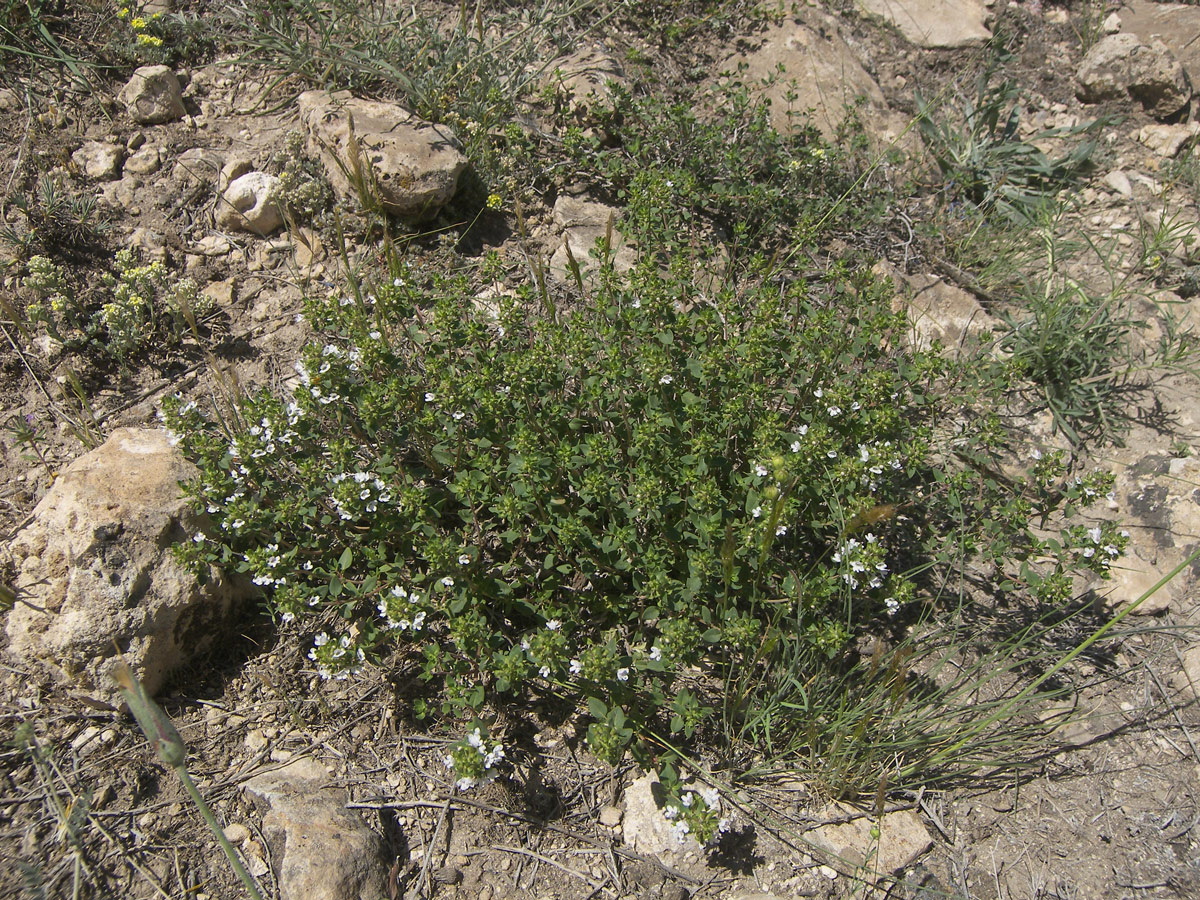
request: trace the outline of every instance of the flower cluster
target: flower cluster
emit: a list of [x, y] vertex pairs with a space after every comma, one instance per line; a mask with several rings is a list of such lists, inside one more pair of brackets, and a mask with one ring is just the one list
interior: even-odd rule
[[490, 783], [499, 775], [495, 768], [505, 757], [504, 746], [499, 742], [495, 742], [489, 747], [480, 727], [476, 727], [444, 757], [445, 766], [451, 770], [456, 778], [455, 784], [458, 790], [463, 791]]
[[314, 639], [314, 644], [307, 657], [316, 664], [318, 674], [322, 680], [344, 680], [361, 672], [365, 659], [365, 651], [360, 647], [355, 647], [353, 640], [349, 635], [343, 635], [339, 638], [334, 639], [326, 632], [322, 631]]
[[720, 810], [721, 803], [719, 793], [715, 788], [685, 788], [680, 791], [678, 797], [667, 802], [662, 813], [670, 823], [676, 840], [682, 843], [691, 837], [704, 846], [712, 846], [731, 826], [730, 817], [721, 817]]

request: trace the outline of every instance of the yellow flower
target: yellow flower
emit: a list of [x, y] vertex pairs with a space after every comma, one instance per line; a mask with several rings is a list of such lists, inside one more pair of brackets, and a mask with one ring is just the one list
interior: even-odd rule
[[161, 47], [163, 42], [162, 38], [156, 36], [145, 34], [138, 34], [138, 43], [142, 45], [147, 45], [157, 47]]
[[499, 210], [501, 207], [503, 202], [501, 196], [497, 194], [490, 194], [487, 199], [487, 208], [494, 210]]
[[130, 9], [127, 7], [121, 7], [117, 13], [117, 18], [122, 19], [127, 18], [130, 14]]
[[139, 31], [145, 28], [147, 23], [143, 17], [137, 17], [131, 20], [130, 25], [133, 30]]

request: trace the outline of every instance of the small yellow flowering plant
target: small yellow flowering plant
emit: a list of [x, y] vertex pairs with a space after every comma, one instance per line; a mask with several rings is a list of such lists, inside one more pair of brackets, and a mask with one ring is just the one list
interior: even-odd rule
[[117, 12], [117, 18], [128, 23], [129, 28], [137, 47], [141, 50], [149, 48], [158, 49], [163, 48], [166, 28], [166, 24], [162, 12], [157, 12], [147, 15], [139, 7], [126, 4], [119, 6]]

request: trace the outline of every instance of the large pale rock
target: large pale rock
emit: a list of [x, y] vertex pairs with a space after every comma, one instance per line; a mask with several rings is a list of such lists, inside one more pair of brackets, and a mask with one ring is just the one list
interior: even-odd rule
[[1077, 83], [1076, 94], [1080, 100], [1090, 103], [1129, 97], [1137, 101], [1152, 115], [1161, 119], [1176, 115], [1188, 105], [1193, 89], [1186, 72], [1161, 40], [1153, 38], [1145, 45], [1134, 34], [1123, 32], [1104, 37], [1089, 50], [1076, 73]]
[[[625, 244], [623, 235], [614, 226], [620, 218], [620, 211], [604, 204], [583, 199], [561, 195], [556, 201], [552, 211], [553, 221], [561, 231], [562, 236], [550, 260], [551, 271], [560, 279], [569, 282], [573, 280], [569, 265], [571, 256], [583, 271], [596, 268], [599, 262], [590, 255], [599, 239], [610, 236], [614, 253], [613, 264], [618, 272], [628, 271], [637, 259], [632, 247]], [[570, 246], [570, 257], [567, 252], [566, 246]]]
[[388, 895], [388, 858], [382, 839], [355, 812], [346, 808], [346, 792], [331, 786], [325, 768], [309, 758], [301, 758], [281, 768], [252, 777], [243, 788], [264, 817], [261, 828], [268, 844], [281, 900], [380, 900]]
[[1136, 34], [1143, 43], [1147, 43], [1157, 36], [1166, 45], [1194, 82], [1200, 75], [1200, 40], [1195, 39], [1200, 32], [1200, 7], [1194, 4], [1164, 3], [1153, 0], [1126, 0], [1121, 5], [1121, 30]]
[[362, 181], [385, 211], [400, 216], [419, 219], [431, 216], [453, 197], [467, 162], [452, 131], [422, 120], [396, 104], [355, 98], [344, 92], [309, 91], [300, 95], [298, 102], [301, 120], [308, 135], [308, 151], [320, 157], [333, 189], [344, 198], [358, 198], [356, 180]]
[[1185, 124], [1158, 124], [1146, 125], [1137, 132], [1137, 140], [1161, 157], [1176, 158], [1182, 149], [1200, 133], [1200, 123], [1190, 122]]
[[681, 842], [672, 828], [670, 821], [663, 814], [666, 796], [655, 772], [650, 772], [630, 784], [624, 792], [623, 837], [625, 844], [636, 852], [656, 856], [671, 855], [690, 850], [698, 852], [701, 848], [698, 842], [690, 836]]
[[745, 67], [739, 77], [752, 86], [768, 82], [760, 94], [771, 101], [770, 116], [772, 126], [781, 133], [791, 133], [811, 120], [827, 140], [834, 137], [850, 106], [865, 100], [859, 119], [871, 137], [889, 141], [904, 132], [907, 120], [889, 109], [879, 86], [841, 35], [838, 20], [816, 10], [804, 10], [800, 16], [771, 27], [762, 35], [762, 43], [752, 52], [735, 55], [724, 62], [720, 69], [732, 72]]
[[214, 571], [204, 586], [175, 557], [170, 545], [198, 533], [200, 524], [180, 490], [179, 481], [194, 477], [197, 471], [171, 445], [162, 429], [117, 429], [103, 445], [65, 468], [33, 512], [33, 521], [18, 534], [9, 548], [18, 571], [16, 586], [20, 599], [7, 618], [8, 651], [25, 666], [39, 666], [57, 679], [110, 698], [117, 696], [111, 673], [119, 650], [151, 694], [159, 689], [169, 673], [214, 643], [241, 594]]
[[985, 25], [990, 14], [986, 4], [977, 0], [858, 0], [859, 6], [867, 12], [881, 17], [899, 29], [906, 39], [915, 45], [926, 48], [952, 48], [978, 45], [990, 39], [992, 34]]
[[281, 179], [268, 173], [253, 171], [234, 178], [225, 189], [218, 200], [216, 210], [216, 224], [222, 229], [248, 232], [264, 236], [278, 230], [285, 222], [278, 198]]
[[[906, 810], [886, 814], [877, 820], [860, 815], [847, 821], [819, 826], [805, 833], [804, 838], [847, 864], [881, 875], [895, 874], [908, 867], [932, 846], [932, 839], [916, 814]], [[828, 817], [842, 817], [854, 811], [835, 803], [825, 811]], [[878, 827], [878, 838], [871, 834], [873, 826]]]
[[989, 339], [998, 323], [984, 310], [974, 296], [934, 275], [919, 274], [911, 276], [900, 275], [897, 280], [906, 288], [897, 297], [896, 304], [906, 309], [911, 326], [910, 338], [912, 349], [927, 350], [937, 341], [951, 357], [961, 352], [974, 340]]
[[1111, 578], [1099, 584], [1094, 590], [1112, 610], [1119, 611], [1145, 597], [1133, 612], [1137, 615], [1156, 616], [1168, 611], [1176, 600], [1178, 591], [1177, 582], [1168, 583], [1155, 591], [1155, 586], [1170, 569], [1159, 566], [1145, 559], [1140, 553], [1135, 551], [1115, 562], [1110, 570]]
[[173, 71], [164, 64], [137, 68], [118, 96], [134, 121], [140, 124], [161, 124], [178, 120], [186, 114], [179, 80]]

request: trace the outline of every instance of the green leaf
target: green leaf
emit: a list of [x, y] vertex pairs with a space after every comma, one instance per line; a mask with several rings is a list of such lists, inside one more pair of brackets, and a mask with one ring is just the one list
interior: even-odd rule
[[606, 719], [608, 712], [608, 707], [598, 698], [590, 696], [587, 700], [587, 704], [589, 712], [596, 720], [601, 721]]

